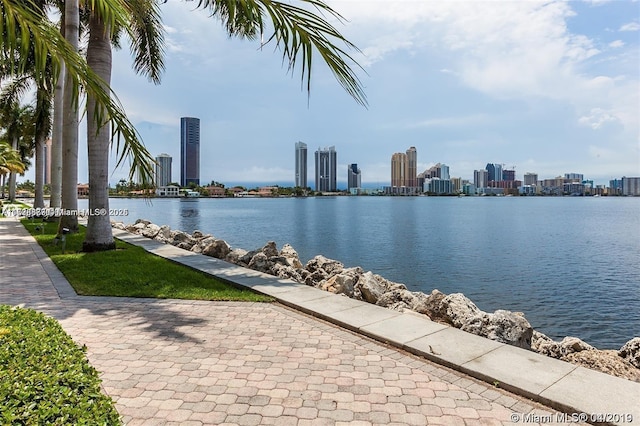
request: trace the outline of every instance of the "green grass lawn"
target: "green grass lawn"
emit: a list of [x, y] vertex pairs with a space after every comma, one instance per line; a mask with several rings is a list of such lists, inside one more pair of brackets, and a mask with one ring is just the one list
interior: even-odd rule
[[120, 419], [111, 398], [101, 393], [100, 380], [95, 369], [89, 365], [84, 352], [86, 348], [77, 346], [61, 327], [57, 321], [33, 310], [0, 305], [0, 425], [121, 425]]
[[139, 247], [116, 240], [116, 250], [103, 252], [87, 253], [81, 252], [85, 231], [84, 227], [80, 226], [80, 232], [66, 236], [66, 247], [63, 255], [61, 241], [54, 245], [54, 240], [57, 229], [57, 223], [44, 223], [38, 220], [23, 219], [22, 223], [33, 236], [68, 280], [78, 294], [83, 295], [163, 298], [263, 302], [273, 301], [272, 298], [244, 289], [240, 289], [209, 275], [152, 254]]

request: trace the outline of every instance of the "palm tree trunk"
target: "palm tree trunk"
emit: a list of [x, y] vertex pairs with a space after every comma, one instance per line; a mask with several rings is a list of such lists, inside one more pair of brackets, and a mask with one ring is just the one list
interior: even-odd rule
[[[61, 197], [63, 213], [60, 219], [59, 233], [65, 228], [72, 232], [78, 232], [77, 206], [78, 134], [78, 120], [77, 99], [74, 99], [74, 83], [71, 73], [66, 73], [64, 86], [63, 107], [63, 152]], [[65, 0], [65, 37], [72, 47], [78, 50], [79, 26], [79, 5], [78, 0]]]
[[[115, 243], [113, 238], [109, 215], [108, 178], [109, 169], [108, 165], [110, 138], [110, 126], [106, 119], [104, 110], [100, 108], [96, 111], [96, 99], [88, 94], [87, 101], [87, 133], [89, 188], [89, 216], [85, 239], [83, 243], [83, 251], [99, 251], [115, 249]], [[100, 77], [105, 81], [107, 89], [111, 79], [112, 59], [110, 33], [109, 29], [95, 12], [90, 16], [90, 36], [87, 51], [87, 62], [89, 67]], [[99, 113], [103, 117], [97, 117], [95, 113]]]
[[[15, 202], [16, 196], [16, 173], [17, 172], [13, 171], [9, 173], [9, 190], [8, 188], [9, 195], [9, 199], [11, 202]], [[18, 139], [15, 135], [12, 140], [12, 149], [16, 151], [17, 151], [18, 147]]]
[[52, 127], [51, 163], [50, 200], [49, 206], [53, 208], [59, 208], [61, 204], [62, 159], [63, 147], [63, 105], [65, 70], [64, 62], [60, 63], [60, 71], [55, 88], [54, 101], [54, 111]]

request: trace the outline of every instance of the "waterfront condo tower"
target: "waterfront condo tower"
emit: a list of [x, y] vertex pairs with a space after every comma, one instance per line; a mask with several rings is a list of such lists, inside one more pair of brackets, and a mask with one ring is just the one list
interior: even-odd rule
[[337, 154], [334, 146], [328, 147], [315, 151], [315, 186], [316, 191], [325, 192], [333, 192], [337, 190]]
[[295, 145], [295, 186], [302, 188], [307, 188], [307, 145], [302, 142], [297, 142]]
[[358, 167], [357, 164], [353, 163], [348, 166], [348, 172], [347, 176], [348, 190], [361, 188], [361, 171]]
[[172, 181], [172, 157], [169, 155], [164, 153], [159, 155], [155, 158], [156, 162], [156, 173], [155, 177], [156, 183], [156, 187], [165, 187], [169, 185]]
[[191, 183], [200, 184], [200, 177], [199, 173], [200, 165], [200, 152], [199, 148], [200, 142], [200, 119], [191, 117], [181, 117], [181, 172], [180, 185], [185, 188]]
[[417, 170], [417, 151], [415, 147], [411, 147], [404, 153], [396, 153], [392, 155], [391, 164], [391, 186], [396, 188], [403, 187], [407, 187], [414, 188], [418, 187]]

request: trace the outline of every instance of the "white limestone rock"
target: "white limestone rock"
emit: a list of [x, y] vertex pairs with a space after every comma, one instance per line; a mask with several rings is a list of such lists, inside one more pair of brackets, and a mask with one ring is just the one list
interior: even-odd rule
[[279, 255], [287, 260], [288, 265], [295, 269], [301, 269], [304, 267], [300, 261], [299, 256], [295, 249], [289, 244], [285, 244], [280, 251]]
[[213, 241], [206, 245], [202, 250], [202, 254], [219, 259], [225, 259], [227, 255], [231, 252], [231, 248], [226, 241], [220, 239], [216, 239], [212, 237], [205, 239], [208, 240], [213, 239]]
[[637, 368], [640, 369], [640, 337], [634, 337], [634, 338], [625, 343], [622, 347], [618, 353], [618, 355], [624, 359]]

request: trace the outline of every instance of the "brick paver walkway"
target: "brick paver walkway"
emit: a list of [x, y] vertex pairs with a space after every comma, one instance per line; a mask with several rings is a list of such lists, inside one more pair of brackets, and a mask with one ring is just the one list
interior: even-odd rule
[[0, 303], [32, 307], [56, 317], [77, 343], [86, 345], [88, 358], [101, 375], [105, 392], [115, 399], [118, 410], [128, 425], [276, 424], [287, 425], [380, 424], [513, 425], [512, 416], [530, 413], [554, 416], [552, 410], [460, 374], [276, 304], [266, 304], [86, 297], [75, 296], [66, 289], [57, 272], [24, 229], [14, 220], [0, 219]]

